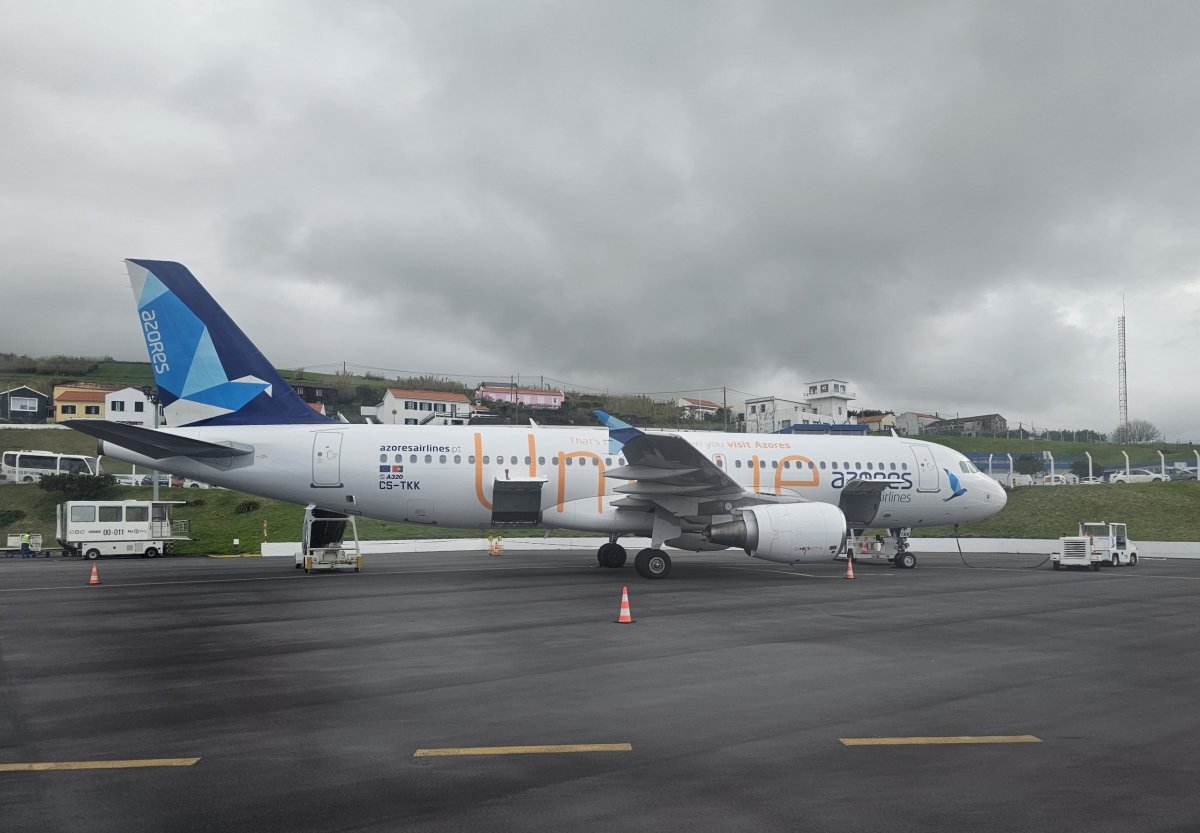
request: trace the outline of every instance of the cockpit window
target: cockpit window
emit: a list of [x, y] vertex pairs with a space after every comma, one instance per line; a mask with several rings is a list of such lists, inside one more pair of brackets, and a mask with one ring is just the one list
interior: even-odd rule
[[979, 469], [970, 462], [966, 460], [962, 460], [960, 463], [960, 468], [963, 473], [979, 473]]

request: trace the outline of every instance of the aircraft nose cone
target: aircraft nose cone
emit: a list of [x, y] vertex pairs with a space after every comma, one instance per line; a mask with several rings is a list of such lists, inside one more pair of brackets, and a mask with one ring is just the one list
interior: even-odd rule
[[1006, 492], [1002, 486], [995, 484], [994, 489], [989, 489], [989, 492], [992, 496], [991, 500], [997, 512], [1004, 508], [1007, 502], [1008, 497]]

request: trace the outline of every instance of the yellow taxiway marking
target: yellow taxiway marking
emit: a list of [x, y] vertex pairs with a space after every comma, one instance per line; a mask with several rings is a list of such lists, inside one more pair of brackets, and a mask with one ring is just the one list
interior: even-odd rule
[[162, 767], [185, 767], [195, 765], [201, 758], [152, 759], [83, 761], [21, 763], [0, 763], [0, 772], [18, 772], [68, 770], [116, 769]]
[[956, 736], [934, 737], [891, 737], [869, 738], [843, 738], [839, 739], [844, 746], [888, 746], [966, 744], [1001, 744], [1024, 743], [1040, 743], [1041, 739], [1031, 735], [1016, 735], [1012, 736]]
[[625, 752], [632, 751], [632, 743], [617, 743], [615, 744], [583, 744], [477, 747], [417, 749], [412, 757], [474, 756], [491, 755], [542, 754], [580, 753], [599, 752]]

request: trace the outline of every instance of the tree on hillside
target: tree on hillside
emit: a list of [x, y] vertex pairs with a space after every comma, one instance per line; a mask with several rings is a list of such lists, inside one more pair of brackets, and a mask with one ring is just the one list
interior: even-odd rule
[[106, 498], [116, 486], [116, 481], [112, 474], [91, 475], [83, 474], [56, 474], [42, 476], [38, 484], [44, 491], [62, 494], [66, 500], [94, 500]]
[[1042, 473], [1045, 469], [1043, 458], [1039, 455], [1028, 454], [1019, 456], [1014, 459], [1013, 468], [1017, 473], [1033, 475]]
[[[1073, 461], [1070, 465], [1070, 469], [1071, 473], [1081, 478], [1089, 476], [1089, 464], [1087, 459]], [[1093, 467], [1093, 475], [1098, 471], [1102, 470], [1102, 467]]]
[[1124, 425], [1119, 425], [1112, 431], [1112, 441], [1119, 444], [1133, 444], [1154, 442], [1162, 437], [1161, 431], [1149, 420], [1135, 419]]

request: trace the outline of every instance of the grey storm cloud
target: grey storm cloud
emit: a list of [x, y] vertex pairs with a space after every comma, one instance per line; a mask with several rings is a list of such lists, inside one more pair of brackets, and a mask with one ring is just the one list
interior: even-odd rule
[[863, 407], [1001, 413], [1014, 422], [1108, 430], [1116, 421], [1116, 319], [1125, 293], [1130, 325], [1130, 390], [1133, 415], [1155, 421], [1173, 438], [1200, 438], [1199, 400], [1181, 381], [1193, 370], [1200, 295], [1200, 156], [1200, 7], [1176, 3], [359, 3], [0, 3], [8, 24], [0, 32], [0, 198], [4, 307], [48, 310], [6, 326], [0, 349], [34, 353], [79, 352], [141, 358], [119, 262], [125, 256], [186, 262], [270, 358], [285, 367], [336, 363], [447, 374], [544, 376], [619, 391], [711, 389], [794, 396], [807, 378], [849, 379]]

